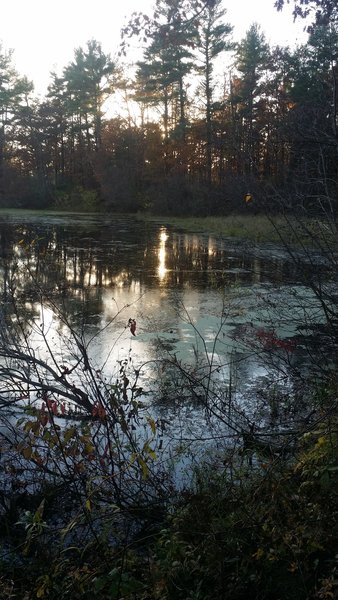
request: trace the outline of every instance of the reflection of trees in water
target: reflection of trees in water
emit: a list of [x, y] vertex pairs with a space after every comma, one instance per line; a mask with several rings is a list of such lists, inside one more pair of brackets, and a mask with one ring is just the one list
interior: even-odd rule
[[281, 283], [293, 276], [294, 270], [286, 260], [279, 256], [274, 256], [273, 251], [268, 258], [268, 253], [262, 258], [256, 255], [253, 246], [249, 246], [243, 242], [236, 245], [228, 240], [217, 239], [210, 236], [173, 233], [172, 251], [169, 256], [167, 266], [176, 276], [177, 283], [183, 283], [186, 278], [186, 270], [190, 271], [190, 277], [199, 285], [206, 286], [212, 284], [232, 284], [255, 283], [266, 281], [272, 281], [276, 283]]
[[13, 244], [14, 233], [6, 221], [0, 223], [0, 257], [1, 263], [0, 267], [1, 277], [0, 288], [3, 299], [6, 300], [8, 292], [10, 282], [12, 278], [13, 274], [13, 252], [14, 242]]
[[[283, 306], [283, 298], [273, 293], [270, 299], [263, 285], [252, 285], [266, 282], [279, 284], [291, 280], [294, 275], [282, 255], [260, 256], [246, 248], [206, 235], [192, 235], [171, 231], [156, 224], [134, 223], [125, 219], [107, 224], [102, 220], [99, 224], [47, 223], [13, 224], [8, 221], [0, 223], [0, 238], [3, 298], [13, 289], [17, 306], [26, 313], [26, 322], [40, 323], [39, 302], [45, 294], [66, 317], [77, 331], [96, 333], [112, 319], [120, 309], [138, 300], [137, 305], [138, 314], [142, 315], [136, 333], [151, 334], [142, 347], [141, 336], [137, 338], [140, 355], [153, 346], [152, 340], [161, 333], [169, 353], [182, 352], [187, 355], [188, 344], [195, 349], [195, 341], [186, 327], [177, 324], [183, 308], [187, 307], [186, 319], [192, 318], [201, 328], [205, 341], [213, 326], [198, 322], [199, 316], [216, 317], [212, 312], [220, 300], [220, 289], [224, 295], [224, 311], [231, 319], [243, 321], [246, 311], [254, 315], [251, 320], [258, 321], [257, 304], [261, 302], [267, 327], [275, 325], [274, 307], [276, 303], [280, 319]], [[251, 388], [257, 383], [258, 357], [256, 353], [251, 360], [232, 360], [231, 371], [228, 365], [223, 366], [221, 373], [226, 385], [235, 378], [238, 390], [251, 381]], [[289, 376], [291, 367], [295, 366], [294, 355], [291, 364], [281, 364], [277, 353], [278, 364], [272, 364], [269, 373], [278, 373], [279, 378], [284, 366]], [[121, 319], [116, 326], [123, 331], [123, 318], [138, 317], [133, 306]], [[290, 314], [290, 299], [288, 294], [285, 303], [285, 313]], [[112, 343], [108, 335], [104, 340], [107, 347]], [[227, 355], [228, 350], [222, 347], [220, 355]], [[61, 321], [52, 325], [56, 329], [62, 326]], [[224, 346], [225, 338], [220, 336], [219, 342]], [[159, 357], [158, 348], [154, 348], [154, 356]], [[304, 306], [301, 300], [293, 306]], [[245, 299], [239, 295], [244, 289]]]
[[[39, 222], [15, 223], [7, 220], [0, 223], [0, 242], [3, 277], [1, 293], [5, 296], [14, 276], [16, 293], [23, 299], [32, 299], [36, 293], [36, 282], [49, 294], [56, 298], [73, 300], [73, 308], [69, 304], [69, 310], [78, 309], [80, 304], [95, 302], [95, 312], [100, 312], [101, 293], [89, 294], [84, 291], [93, 288], [106, 288], [127, 287], [136, 281], [149, 288], [160, 286], [173, 287], [194, 286], [202, 288], [239, 283], [249, 283], [271, 279], [276, 282], [290, 276], [289, 265], [281, 258], [259, 258], [243, 247], [238, 251], [225, 240], [216, 239], [211, 236], [193, 235], [165, 230], [168, 234], [163, 245], [163, 229], [160, 225], [117, 219], [109, 223], [101, 222], [57, 223]], [[159, 276], [159, 251], [165, 269], [161, 282]], [[28, 272], [33, 277], [35, 284], [28, 276]]]

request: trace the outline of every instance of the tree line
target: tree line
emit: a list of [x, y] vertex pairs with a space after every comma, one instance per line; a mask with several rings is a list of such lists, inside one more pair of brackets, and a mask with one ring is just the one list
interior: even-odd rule
[[[314, 22], [309, 28], [307, 42], [294, 48], [270, 45], [257, 23], [253, 23], [239, 43], [232, 42], [232, 25], [227, 22], [222, 0], [156, 0], [153, 15], [135, 14], [121, 33], [120, 60], [114, 62], [96, 39], [89, 40], [85, 48], [76, 48], [72, 62], [64, 67], [61, 76], [52, 71], [46, 97], [41, 100], [35, 98], [33, 84], [18, 74], [13, 64], [13, 53], [0, 46], [0, 206], [31, 207], [121, 211], [151, 210], [155, 212], [182, 214], [225, 214], [244, 207], [243, 195], [249, 190], [253, 198], [289, 196], [292, 207], [303, 205], [314, 207], [334, 194], [337, 169], [337, 131], [338, 33], [337, 12], [333, 2], [295, 2], [295, 14], [306, 15], [311, 8], [316, 11]], [[138, 61], [127, 70], [125, 62], [130, 54], [129, 40], [137, 40], [145, 47]], [[119, 111], [112, 116], [106, 105], [119, 97]], [[275, 6], [281, 10], [284, 2], [278, 1]]]

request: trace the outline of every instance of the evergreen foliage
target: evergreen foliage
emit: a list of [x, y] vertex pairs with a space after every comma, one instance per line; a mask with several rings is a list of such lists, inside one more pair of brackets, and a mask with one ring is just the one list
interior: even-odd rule
[[[258, 25], [254, 23], [236, 46], [230, 42], [231, 24], [226, 22], [226, 12], [220, 1], [206, 2], [156, 0], [153, 15], [136, 14], [123, 32], [123, 51], [128, 56], [127, 40], [137, 37], [145, 48], [132, 77], [127, 76], [127, 66], [112, 61], [96, 40], [90, 40], [85, 48], [76, 48], [73, 61], [65, 66], [61, 75], [52, 72], [47, 98], [35, 100], [31, 84], [15, 72], [12, 53], [0, 50], [1, 83], [0, 94], [1, 125], [0, 154], [0, 204], [4, 206], [53, 208], [58, 205], [60, 196], [71, 188], [88, 190], [96, 195], [99, 208], [110, 210], [151, 210], [158, 212], [224, 215], [245, 209], [243, 198], [249, 189], [256, 199], [256, 211], [260, 208], [257, 199], [282, 194], [293, 198], [293, 209], [299, 205], [298, 198], [302, 196], [302, 205], [317, 210], [322, 193], [334, 198], [336, 194], [337, 148], [337, 22], [334, 4], [310, 1], [294, 3], [301, 11], [320, 7], [330, 24], [315, 23], [309, 33], [308, 43], [294, 48], [269, 46]], [[122, 95], [124, 99], [117, 116], [109, 116], [106, 107]], [[198, 204], [182, 202], [182, 189], [189, 195], [199, 189]], [[160, 202], [170, 188], [170, 201]], [[233, 57], [233, 67], [228, 66], [231, 53]], [[221, 85], [220, 76], [224, 77], [225, 85]]]

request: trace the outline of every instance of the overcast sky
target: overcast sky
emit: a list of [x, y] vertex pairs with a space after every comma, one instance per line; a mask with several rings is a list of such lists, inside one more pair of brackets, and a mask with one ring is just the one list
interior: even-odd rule
[[[3, 0], [1, 8], [0, 39], [5, 50], [14, 49], [13, 61], [20, 75], [25, 75], [34, 82], [36, 93], [45, 94], [49, 80], [49, 74], [52, 69], [60, 73], [63, 67], [73, 59], [74, 49], [80, 46], [85, 47], [87, 41], [93, 38], [102, 44], [103, 52], [110, 53], [113, 59], [118, 50], [121, 28], [133, 11], [144, 11], [150, 15], [154, 0], [59, 0], [55, 2], [44, 0]], [[274, 7], [274, 0], [224, 0], [223, 6], [227, 9], [227, 21], [235, 27], [233, 37], [236, 41], [242, 38], [253, 22], [259, 23], [271, 45], [291, 45], [305, 41], [306, 37], [303, 31], [304, 25], [302, 21], [293, 22], [290, 6], [279, 14]]]

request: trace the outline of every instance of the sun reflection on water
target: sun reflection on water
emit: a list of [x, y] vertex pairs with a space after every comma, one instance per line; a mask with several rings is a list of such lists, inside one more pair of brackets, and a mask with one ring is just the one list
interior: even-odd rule
[[166, 242], [169, 237], [164, 227], [162, 228], [159, 235], [159, 239], [158, 256], [159, 262], [157, 270], [158, 276], [161, 283], [165, 281], [167, 274], [168, 270], [165, 265], [166, 265]]

